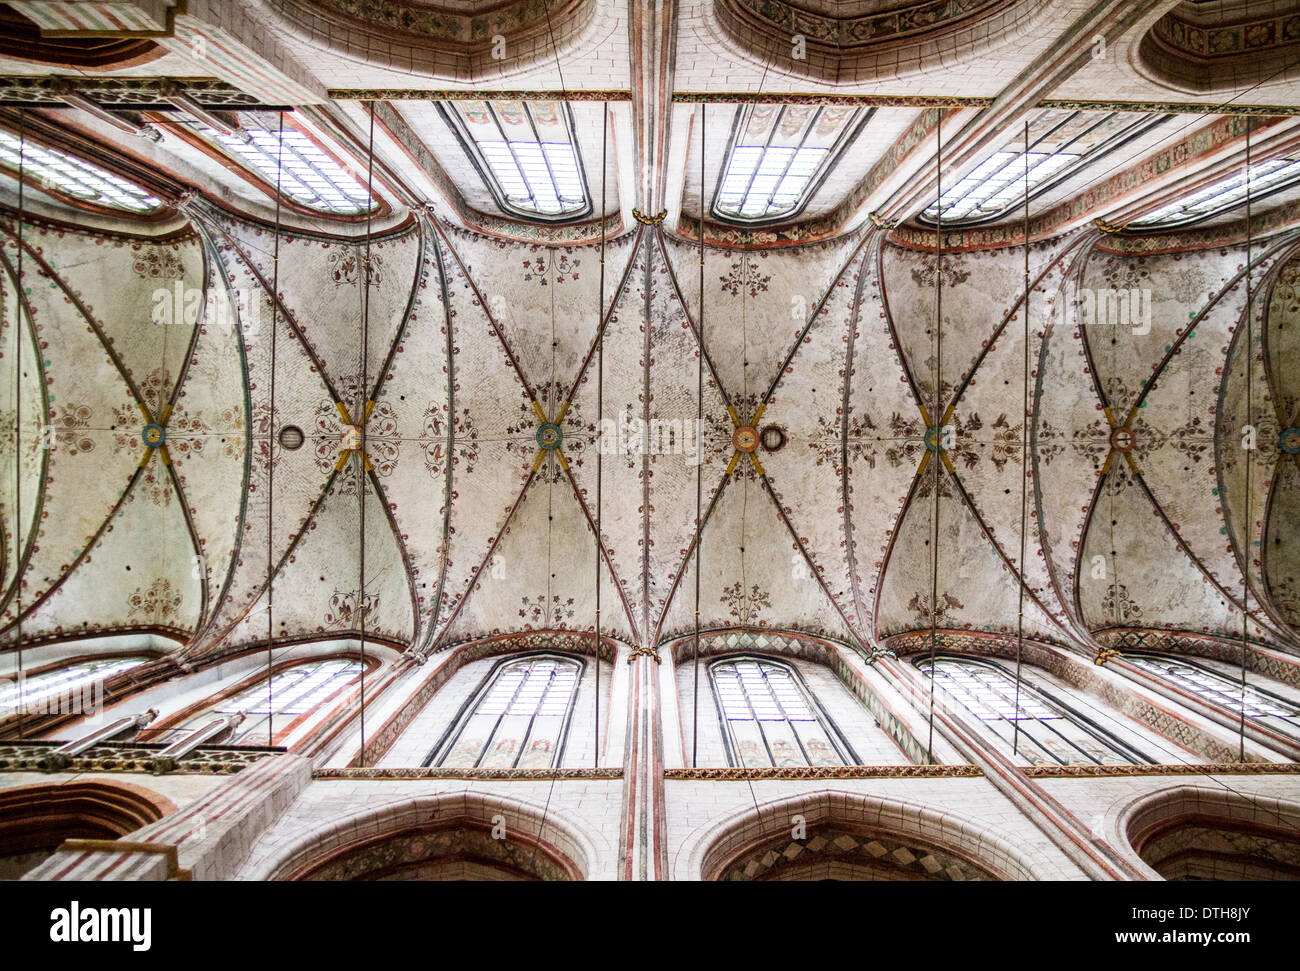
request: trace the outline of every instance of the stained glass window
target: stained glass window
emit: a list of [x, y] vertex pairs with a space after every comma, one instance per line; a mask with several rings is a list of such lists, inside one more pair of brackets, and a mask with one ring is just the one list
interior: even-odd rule
[[1245, 204], [1248, 187], [1252, 201], [1300, 182], [1300, 159], [1279, 158], [1251, 166], [1249, 172], [1241, 171], [1149, 214], [1127, 223], [1127, 229], [1167, 228], [1182, 226], [1229, 211]]
[[847, 142], [855, 136], [867, 119], [862, 109], [836, 106], [746, 105], [739, 109], [713, 202], [713, 216], [731, 221], [762, 222], [791, 218], [801, 212]]
[[158, 212], [163, 206], [162, 201], [139, 186], [104, 169], [67, 153], [43, 147], [29, 140], [21, 141], [16, 135], [0, 130], [0, 164], [16, 173], [20, 167], [20, 146], [22, 154], [22, 169], [26, 178], [37, 180], [41, 186], [68, 197], [101, 206], [139, 214]]
[[[1243, 710], [1243, 687], [1239, 680], [1194, 661], [1154, 655], [1124, 653], [1123, 658], [1136, 667], [1239, 717]], [[1293, 738], [1300, 738], [1300, 706], [1278, 695], [1248, 684], [1244, 688], [1244, 715]]]
[[729, 762], [743, 767], [841, 765], [855, 763], [857, 758], [847, 755], [847, 745], [842, 743], [794, 670], [786, 664], [764, 658], [740, 657], [712, 662], [709, 668]]
[[560, 764], [576, 692], [583, 667], [577, 659], [555, 655], [534, 655], [499, 664], [484, 682], [443, 743], [436, 747], [423, 764], [454, 767], [519, 768], [550, 768]]
[[502, 209], [524, 217], [556, 220], [577, 218], [592, 212], [581, 156], [576, 141], [574, 120], [567, 103], [552, 101], [482, 101], [468, 100], [438, 105]]
[[374, 209], [375, 203], [365, 187], [304, 132], [295, 127], [286, 119], [282, 129], [276, 115], [267, 113], [245, 112], [240, 115], [241, 133], [228, 134], [200, 125], [190, 126], [194, 132], [256, 174], [273, 190], [277, 182], [277, 167], [282, 164], [279, 181], [282, 192], [300, 205], [319, 212], [341, 215], [355, 215]]
[[[991, 734], [1034, 765], [1117, 764], [1154, 763], [1152, 759], [1102, 726], [1053, 697], [1022, 674], [1018, 696], [1014, 676], [996, 663], [957, 657], [937, 657], [933, 669], [935, 687], [965, 713], [974, 717]], [[927, 677], [932, 672], [928, 658], [919, 660], [918, 667]]]
[[362, 666], [357, 660], [333, 658], [300, 664], [279, 670], [272, 675], [269, 696], [266, 678], [242, 691], [207, 708], [166, 733], [161, 740], [172, 741], [207, 724], [218, 716], [244, 712], [245, 718], [225, 744], [268, 745], [274, 743], [269, 731], [283, 732], [298, 716], [310, 713], [360, 677]]
[[932, 223], [942, 220], [944, 225], [972, 224], [1004, 217], [1023, 205], [1026, 191], [1026, 162], [1029, 199], [1041, 194], [1118, 147], [1161, 124], [1168, 116], [1144, 116], [1133, 113], [1072, 111], [1051, 109], [1041, 112], [1030, 122], [1028, 151], [1022, 134], [1015, 135], [960, 179], [944, 187], [940, 199], [925, 210], [922, 219]]
[[[17, 710], [20, 704], [27, 711], [37, 710], [48, 713], [67, 712], [89, 715], [95, 713], [87, 708], [85, 701], [102, 702], [102, 681], [145, 662], [145, 657], [126, 657], [80, 662], [32, 676], [24, 676], [20, 685], [18, 679], [0, 681], [0, 717]], [[101, 686], [97, 692], [93, 690], [97, 683]]]

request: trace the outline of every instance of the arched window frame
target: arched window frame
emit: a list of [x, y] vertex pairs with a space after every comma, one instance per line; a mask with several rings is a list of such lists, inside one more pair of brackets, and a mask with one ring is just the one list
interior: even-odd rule
[[[25, 710], [38, 706], [45, 706], [76, 693], [80, 696], [87, 685], [116, 676], [153, 659], [146, 654], [115, 654], [110, 656], [76, 659], [42, 667], [33, 672], [24, 672], [21, 703]], [[17, 713], [19, 702], [19, 686], [15, 672], [14, 679], [0, 678], [0, 719]], [[69, 712], [47, 712], [51, 714], [61, 713], [90, 714], [83, 711]]]
[[[387, 207], [342, 160], [338, 154], [307, 129], [299, 125], [286, 112], [283, 122], [283, 170], [278, 177], [284, 202], [292, 208], [312, 215], [354, 220], [385, 213]], [[280, 120], [274, 111], [242, 111], [236, 114], [241, 131], [249, 137], [248, 141], [236, 134], [225, 134], [193, 120], [167, 116], [159, 121], [174, 134], [206, 154], [221, 160], [223, 164], [273, 198], [276, 192], [278, 151], [275, 141], [280, 129]]]
[[[950, 227], [976, 226], [1005, 218], [1024, 205], [1025, 155], [1023, 138], [1017, 135], [986, 156], [963, 176], [944, 190], [939, 200], [929, 205], [917, 218], [922, 224]], [[1050, 152], [1034, 151], [1046, 140], [1076, 119], [1083, 111], [1072, 111], [1030, 143], [1029, 200], [1034, 199], [1071, 178], [1112, 152], [1174, 117], [1170, 115], [1138, 117], [1092, 148], [1078, 155], [1064, 151], [1120, 113], [1101, 114], [1096, 121]], [[995, 211], [955, 217], [946, 215], [974, 193], [994, 188], [998, 176], [1005, 174], [1010, 178], [1000, 186], [1000, 191], [1009, 193], [1009, 201]], [[1035, 169], [1046, 165], [1046, 172], [1036, 181]], [[1067, 160], [1055, 164], [1051, 161], [1067, 156]], [[943, 214], [940, 219], [940, 207], [945, 203]], [[997, 192], [990, 192], [986, 199], [995, 196]]]
[[[590, 216], [594, 209], [581, 151], [575, 136], [576, 126], [571, 107], [567, 102], [555, 101], [557, 114], [564, 127], [568, 145], [572, 152], [582, 204], [550, 214], [511, 201], [510, 194], [500, 180], [498, 166], [491, 161], [480, 142], [461, 116], [461, 105], [479, 103], [492, 119], [531, 199], [536, 193], [512, 144], [531, 144], [526, 140], [512, 142], [508, 136], [495, 103], [490, 100], [476, 102], [437, 103], [438, 110], [455, 136], [502, 212], [527, 220], [552, 223], [574, 221]], [[534, 112], [532, 101], [519, 101], [535, 139], [532, 144], [560, 144], [542, 142]], [[566, 202], [546, 151], [541, 151], [541, 156], [557, 200]]]
[[[1023, 755], [1026, 746], [1031, 744], [1048, 759], [1059, 765], [1080, 764], [1107, 765], [1047, 723], [1054, 719], [1064, 719], [1127, 764], [1157, 764], [1155, 760], [1022, 674], [1020, 680], [1019, 704], [1014, 720], [984, 700], [974, 697], [974, 702], [985, 709], [984, 713], [972, 708], [967, 699], [950, 689], [941, 677], [934, 678], [935, 686], [1010, 749], [1015, 731], [1013, 722], [1020, 722], [1018, 751]], [[935, 664], [957, 664], [981, 668], [995, 672], [1014, 691], [1015, 677], [1000, 664], [990, 659], [938, 653], [934, 658]], [[1038, 742], [1036, 737], [1025, 726], [1026, 722], [1038, 725], [1078, 752], [1086, 761], [1063, 761], [1058, 754]], [[914, 663], [924, 678], [930, 679], [928, 654], [916, 658]], [[1013, 693], [998, 698], [1009, 712], [1017, 701]]]
[[1128, 222], [1124, 229], [1134, 232], [1183, 228], [1228, 213], [1245, 205], [1248, 185], [1252, 204], [1300, 183], [1300, 152], [1290, 156], [1271, 159], [1251, 165], [1248, 175], [1240, 170], [1205, 187], [1180, 198], [1151, 213]]
[[[75, 207], [117, 216], [157, 217], [169, 208], [165, 202], [137, 182], [60, 147], [48, 144], [28, 133], [20, 139], [17, 133], [7, 128], [0, 128], [0, 164], [8, 174], [17, 179], [19, 170], [19, 149], [21, 144], [23, 179], [25, 183]], [[95, 193], [92, 198], [87, 192], [76, 192], [70, 184], [76, 182]], [[125, 197], [134, 197], [139, 204], [127, 204], [121, 200]]]
[[[573, 684], [566, 701], [555, 743], [551, 750], [550, 768], [559, 767], [562, 763], [577, 698], [586, 669], [586, 660], [578, 656], [548, 651], [535, 651], [515, 655], [499, 660], [483, 679], [473, 694], [462, 704], [455, 717], [421, 764], [426, 767], [443, 765], [448, 757], [454, 753], [462, 736], [497, 683], [513, 667], [526, 663], [532, 664], [543, 660], [551, 660], [574, 670]], [[532, 728], [541, 706], [541, 700], [531, 713], [528, 731], [515, 752], [511, 768], [516, 768], [533, 740]], [[497, 716], [497, 721], [475, 760], [474, 767], [479, 767], [490, 752], [502, 722], [510, 714], [508, 709]]]
[[[807, 175], [796, 199], [792, 204], [774, 213], [770, 211], [778, 189], [801, 152], [811, 149], [807, 145], [808, 136], [827, 107], [820, 105], [804, 127], [794, 154], [787, 160], [777, 185], [768, 196], [768, 204], [763, 214], [748, 217], [741, 214], [754, 181], [768, 156], [773, 135], [780, 127], [783, 115], [793, 105], [780, 105], [778, 113], [768, 130], [768, 135], [762, 147], [740, 144], [756, 105], [747, 103], [736, 111], [725, 154], [717, 176], [710, 208], [711, 217], [721, 222], [749, 226], [769, 225], [798, 218], [839, 161], [848, 145], [858, 137], [874, 113], [874, 109], [855, 109], [843, 124], [835, 140], [817, 164]], [[761, 148], [739, 207], [733, 212], [721, 204], [738, 150]]]
[[[171, 742], [207, 724], [217, 717], [243, 710], [246, 718], [223, 744], [249, 744], [242, 741], [272, 716], [275, 735], [269, 739], [271, 745], [279, 744], [308, 718], [332, 703], [353, 684], [358, 682], [363, 670], [370, 670], [375, 664], [363, 665], [359, 658], [348, 655], [326, 655], [307, 658], [274, 667], [270, 673], [273, 716], [265, 712], [268, 676], [264, 670], [176, 714], [148, 733], [149, 741]], [[312, 704], [300, 711], [288, 710], [283, 693], [275, 690], [275, 679], [294, 675], [306, 668], [316, 668], [339, 663], [352, 665], [356, 667], [349, 677], [326, 694], [314, 699]], [[264, 710], [250, 709], [247, 702], [252, 702]], [[295, 682], [300, 684], [303, 678], [300, 672]], [[287, 723], [280, 720], [285, 716], [291, 716]], [[329, 680], [338, 681], [338, 675]], [[299, 701], [294, 707], [302, 708]]]
[[806, 712], [819, 727], [842, 765], [859, 764], [859, 759], [846, 738], [813, 693], [808, 688], [797, 668], [787, 662], [757, 654], [738, 654], [717, 658], [708, 664], [708, 674], [728, 764], [734, 767], [746, 767], [740, 752], [740, 743], [732, 726], [733, 721], [751, 722], [757, 726], [770, 765], [776, 765], [767, 733], [762, 728], [763, 721], [782, 721], [796, 741], [805, 765], [828, 764], [823, 762], [815, 763], [810, 760], [801, 739], [792, 722], [810, 719], [791, 719], [783, 704], [773, 691], [771, 696], [781, 714], [781, 719], [760, 719], [753, 709], [753, 702], [741, 681], [737, 678], [745, 703], [753, 717], [749, 719], [733, 719], [729, 717], [727, 704], [718, 677], [718, 670], [744, 663], [759, 664], [765, 682], [769, 682], [767, 670], [782, 670], [798, 694]]
[[[1207, 704], [1238, 718], [1242, 716], [1241, 683], [1214, 669], [1191, 658], [1142, 652], [1123, 652], [1123, 659], [1146, 673], [1199, 698]], [[1290, 737], [1300, 739], [1300, 704], [1254, 684], [1246, 683], [1245, 716], [1250, 719], [1259, 720]], [[1215, 682], [1215, 686], [1207, 685], [1201, 680], [1166, 670], [1170, 664], [1188, 668]]]

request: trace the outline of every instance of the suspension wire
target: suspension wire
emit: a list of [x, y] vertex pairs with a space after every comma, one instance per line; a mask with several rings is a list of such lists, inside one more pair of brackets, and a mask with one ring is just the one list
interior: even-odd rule
[[25, 129], [25, 109], [20, 108], [18, 128], [19, 137], [18, 196], [15, 317], [13, 331], [15, 338], [15, 494], [14, 512], [15, 614], [16, 621], [15, 638], [17, 652], [18, 714], [17, 734], [19, 739], [24, 738], [24, 691], [21, 590], [22, 576], [21, 533], [22, 511], [22, 334], [24, 225]]
[[596, 498], [595, 597], [595, 719], [594, 724], [595, 750], [593, 766], [599, 767], [600, 721], [601, 614], [602, 495], [603, 418], [603, 349], [605, 300], [606, 198], [608, 102], [602, 102], [601, 226], [599, 288], [597, 322], [597, 399]]
[[[570, 101], [565, 83], [561, 64], [549, 14], [549, 9], [553, 0], [543, 0], [543, 9], [546, 19], [548, 38], [550, 42], [560, 84], [562, 100], [566, 110], [570, 110]], [[553, 772], [550, 778], [547, 794], [537, 833], [539, 845], [544, 832], [546, 823], [557, 777], [561, 767], [557, 759], [552, 759], [558, 763], [553, 765]], [[603, 209], [600, 216], [602, 228], [602, 258], [601, 262], [602, 286], [603, 290], [603, 267], [604, 229], [605, 215]], [[601, 321], [602, 327], [598, 332], [598, 345], [603, 348], [603, 316], [604, 310], [602, 297], [602, 305], [600, 309], [602, 316]], [[597, 655], [595, 661], [598, 678], [600, 661], [599, 654], [599, 635], [597, 645]], [[530, 860], [530, 865], [535, 864], [538, 848], [536, 843]], [[600, 554], [600, 538], [598, 521], [597, 534], [597, 558]], [[604, 193], [605, 176], [602, 171], [602, 198]], [[554, 352], [552, 358], [552, 378], [554, 378]], [[597, 577], [597, 597], [599, 597], [599, 571]], [[552, 332], [554, 332], [554, 314], [552, 310]], [[550, 261], [552, 269], [554, 265], [553, 257]], [[599, 469], [599, 448], [597, 448]], [[596, 606], [599, 613], [599, 599]], [[599, 570], [599, 559], [597, 567]]]
[[360, 388], [362, 400], [357, 404], [361, 414], [352, 416], [359, 424], [359, 438], [360, 450], [357, 454], [357, 470], [360, 520], [359, 525], [359, 576], [358, 609], [360, 614], [359, 637], [361, 665], [360, 680], [360, 738], [359, 761], [361, 767], [365, 767], [365, 728], [366, 624], [367, 604], [365, 592], [366, 576], [366, 496], [368, 461], [366, 434], [370, 410], [368, 371], [368, 332], [370, 295], [373, 273], [371, 249], [374, 206], [373, 183], [374, 139], [374, 106], [371, 102], [368, 106], [369, 120], [369, 136], [367, 162], [367, 193], [371, 204], [367, 214], [364, 263], [365, 288], [363, 292], [361, 376]]
[[[697, 767], [698, 737], [700, 622], [701, 550], [703, 534], [702, 511], [702, 460], [696, 464], [696, 527], [694, 563], [694, 602], [692, 767]], [[700, 105], [700, 202], [698, 335], [699, 347], [697, 365], [697, 410], [696, 445], [699, 452], [703, 422], [704, 303], [705, 278], [704, 219], [705, 175], [705, 134], [706, 104]]]
[[1016, 658], [1016, 675], [1013, 714], [1013, 755], [1018, 754], [1018, 740], [1024, 630], [1024, 611], [1026, 578], [1027, 482], [1028, 472], [1030, 345], [1030, 248], [1029, 225], [1029, 123], [1027, 117], [1024, 123], [1024, 150], [1025, 172], [1023, 210], [1024, 248], [1024, 289], [1023, 312], [1024, 317], [1023, 352], [1024, 356], [1022, 422], [1021, 506], [1020, 512], [1019, 595]]
[[932, 449], [930, 460], [933, 467], [933, 498], [931, 532], [931, 544], [932, 574], [930, 610], [931, 627], [930, 636], [928, 733], [927, 744], [927, 763], [933, 764], [934, 694], [935, 661], [937, 644], [937, 607], [940, 474], [942, 437], [941, 421], [942, 353], [942, 129], [943, 109], [940, 108], [936, 131], [936, 202], [935, 335], [936, 360], [933, 411], [931, 417], [932, 427], [925, 431], [927, 446]]
[[276, 356], [276, 342], [278, 327], [279, 290], [278, 286], [281, 215], [284, 112], [281, 108], [278, 112], [275, 222], [274, 226], [271, 306], [272, 310], [270, 353], [270, 375], [269, 390], [270, 408], [268, 430], [267, 504], [268, 516], [267, 549], [267, 659], [268, 730], [267, 743], [272, 745], [274, 738], [274, 712], [272, 692], [272, 682], [274, 635], [273, 619], [274, 575], [275, 570], [273, 545], [274, 525], [274, 452], [277, 441], [275, 422]]
[[[1252, 510], [1251, 475], [1253, 448], [1245, 450], [1245, 509], [1243, 556], [1242, 648], [1240, 669], [1239, 742], [1239, 761], [1246, 761], [1244, 751], [1244, 733], [1246, 713], [1246, 674], [1248, 646], [1249, 604], [1249, 579], [1251, 556], [1251, 522], [1254, 514]], [[1253, 118], [1247, 116], [1245, 146], [1246, 199], [1246, 236], [1245, 315], [1246, 335], [1244, 360], [1246, 369], [1246, 421], [1253, 426], [1252, 405], [1253, 379], [1253, 308], [1251, 288], [1252, 283], [1251, 174], [1251, 133]]]

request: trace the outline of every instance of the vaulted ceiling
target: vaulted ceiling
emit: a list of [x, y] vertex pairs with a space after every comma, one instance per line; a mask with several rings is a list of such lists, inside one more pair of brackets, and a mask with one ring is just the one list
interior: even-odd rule
[[[1300, 444], [1295, 335], [1300, 323], [1300, 186], [1182, 228], [1142, 233], [1122, 227], [1263, 160], [1300, 152], [1293, 44], [1265, 45], [1282, 66], [1267, 76], [1224, 82], [1225, 60], [1187, 50], [1167, 17], [1208, 18], [1204, 3], [824, 4], [519, 2], [476, 14], [472, 4], [188, 3], [154, 36], [160, 50], [89, 78], [0, 49], [2, 129], [105, 167], [162, 199], [157, 212], [131, 216], [69, 197], [52, 182], [18, 178], [0, 169], [0, 401], [10, 433], [3, 441], [0, 642], [9, 647], [128, 632], [163, 635], [190, 661], [275, 643], [362, 636], [423, 654], [475, 638], [545, 629], [594, 630], [622, 640], [650, 648], [701, 628], [761, 627], [811, 633], [873, 651], [933, 629], [1015, 635], [1095, 653], [1122, 630], [1165, 631], [1300, 649]], [[570, 105], [591, 209], [575, 220], [531, 220], [502, 206], [438, 106], [467, 94]], [[749, 226], [712, 212], [736, 118], [752, 103], [831, 103], [836, 97], [866, 120], [791, 219]], [[1019, 153], [1028, 134], [1096, 118], [1132, 134], [999, 216], [937, 232], [923, 210], [996, 152]], [[374, 211], [322, 215], [193, 134], [201, 122], [278, 125], [282, 116], [375, 196]], [[1079, 309], [1102, 293], [1134, 294], [1132, 321], [1089, 324]], [[48, 3], [6, 5], [56, 37]], [[748, 427], [780, 429], [752, 452], [736, 447]], [[1286, 12], [1242, 4], [1241, 17], [1273, 17], [1286, 37]], [[792, 23], [806, 40], [806, 58], [787, 57]], [[639, 429], [654, 429], [659, 448], [639, 447]]]

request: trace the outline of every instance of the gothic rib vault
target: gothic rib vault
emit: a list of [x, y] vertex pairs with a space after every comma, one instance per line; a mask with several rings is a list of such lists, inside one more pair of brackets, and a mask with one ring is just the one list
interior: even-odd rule
[[[594, 629], [596, 381], [599, 246], [523, 247], [419, 218], [373, 242], [367, 348], [362, 348], [364, 245], [295, 232], [280, 239], [278, 306], [270, 307], [273, 244], [269, 230], [194, 202], [187, 226], [159, 244], [29, 223], [24, 233], [24, 547], [6, 546], [4, 637], [14, 638], [21, 587], [23, 642], [146, 630], [174, 637], [185, 661], [266, 642], [267, 548], [275, 565], [273, 619], [277, 643], [361, 634], [359, 480], [365, 480], [365, 636], [422, 653], [485, 636], [544, 629]], [[1026, 565], [1018, 563], [1023, 305], [1021, 253], [1003, 250], [945, 254], [941, 414], [953, 435], [937, 453], [925, 444], [934, 406], [933, 253], [902, 246], [875, 230], [787, 251], [706, 250], [701, 623], [705, 630], [750, 626], [811, 633], [871, 650], [895, 636], [930, 630], [932, 475], [918, 473], [930, 455], [940, 460], [938, 627], [1014, 634], [1023, 582], [1027, 637], [1094, 651], [1112, 630], [1135, 627], [1239, 639], [1245, 510], [1267, 539], [1251, 559], [1251, 638], [1283, 650], [1295, 647], [1294, 459], [1278, 436], [1296, 423], [1290, 345], [1297, 315], [1295, 235], [1286, 233], [1252, 249], [1255, 408], [1246, 416], [1243, 317], [1245, 246], [1194, 254], [1120, 253], [1095, 229], [1035, 245], [1030, 255], [1031, 509]], [[607, 243], [603, 415], [629, 422], [622, 454], [606, 456], [600, 551], [604, 632], [634, 647], [651, 647], [693, 629], [694, 468], [685, 454], [639, 454], [633, 421], [693, 419], [699, 307], [697, 247], [644, 225]], [[1069, 319], [1078, 287], [1126, 289], [1141, 282], [1155, 292], [1154, 320], [1188, 322], [1177, 329], [1080, 328]], [[733, 454], [731, 410], [746, 421], [760, 409], [788, 444], [724, 474]], [[203, 291], [198, 321], [150, 322], [175, 287]], [[566, 462], [535, 463], [539, 417], [560, 413]], [[1259, 426], [1258, 463], [1247, 498], [1234, 428]], [[13, 308], [17, 243], [12, 218], [5, 222], [5, 307]], [[367, 412], [366, 471], [346, 451], [346, 427]], [[292, 452], [276, 438], [288, 424], [304, 430], [307, 444]], [[267, 535], [268, 456], [274, 456], [274, 531]], [[141, 434], [156, 419], [165, 430], [165, 453]], [[239, 311], [228, 328], [220, 300]], [[41, 448], [46, 423], [57, 445]]]

